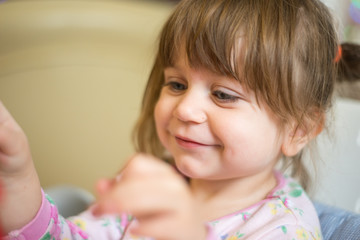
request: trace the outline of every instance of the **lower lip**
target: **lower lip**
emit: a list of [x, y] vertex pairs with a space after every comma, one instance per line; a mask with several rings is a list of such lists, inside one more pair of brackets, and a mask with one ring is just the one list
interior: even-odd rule
[[206, 145], [194, 142], [188, 141], [175, 137], [175, 139], [178, 145], [184, 148], [191, 149], [202, 147], [206, 147], [210, 145]]

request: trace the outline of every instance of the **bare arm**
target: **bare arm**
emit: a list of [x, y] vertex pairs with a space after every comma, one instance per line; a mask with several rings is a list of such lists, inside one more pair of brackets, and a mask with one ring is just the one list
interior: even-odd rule
[[4, 195], [0, 204], [0, 222], [5, 233], [21, 228], [34, 218], [41, 204], [41, 189], [38, 177], [32, 159], [27, 139], [23, 131], [0, 101], [0, 180], [2, 183]]

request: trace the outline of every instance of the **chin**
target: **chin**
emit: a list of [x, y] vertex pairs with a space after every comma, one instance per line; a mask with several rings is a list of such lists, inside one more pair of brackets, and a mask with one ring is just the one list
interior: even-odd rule
[[189, 167], [182, 165], [176, 163], [176, 166], [179, 172], [184, 176], [190, 178], [202, 178], [199, 173], [192, 170]]
[[195, 171], [191, 169], [187, 168], [189, 167], [183, 167], [185, 166], [179, 167], [177, 164], [177, 168], [180, 173], [187, 178], [192, 179], [210, 179], [208, 180], [215, 179], [213, 180], [217, 179], [213, 177], [208, 175], [208, 174], [203, 171]]

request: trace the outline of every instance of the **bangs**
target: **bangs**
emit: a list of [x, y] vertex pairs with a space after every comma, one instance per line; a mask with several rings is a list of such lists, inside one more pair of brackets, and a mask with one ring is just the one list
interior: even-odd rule
[[[179, 58], [185, 56], [190, 67], [195, 68], [204, 68], [218, 74], [231, 77], [240, 82], [245, 89], [253, 91], [258, 104], [263, 104], [267, 107], [280, 119], [283, 126], [289, 123], [306, 130], [307, 122], [319, 122], [323, 120], [322, 116], [331, 104], [331, 98], [336, 76], [336, 67], [334, 60], [338, 47], [337, 35], [333, 25], [332, 16], [324, 4], [315, 0], [182, 0], [175, 9], [164, 26], [160, 36], [158, 50], [152, 70], [149, 77], [142, 102], [142, 108], [138, 122], [133, 132], [134, 140], [137, 151], [153, 154], [158, 157], [173, 162], [157, 136], [154, 114], [154, 110], [163, 88], [164, 76], [164, 68], [175, 65]], [[306, 186], [306, 172], [301, 164], [301, 154], [294, 157], [290, 163], [293, 167], [293, 176], [300, 176], [305, 188]]]
[[[241, 83], [243, 87], [254, 92], [257, 102], [265, 102], [275, 114], [285, 122], [293, 118], [300, 122], [312, 106], [319, 110], [325, 108], [331, 95], [335, 69], [333, 62], [337, 47], [337, 42], [331, 25], [331, 17], [323, 4], [311, 1], [290, 0], [286, 1], [268, 0], [225, 0], [189, 1], [184, 0], [180, 2], [174, 13], [170, 17], [166, 23], [160, 36], [159, 49], [157, 57], [158, 68], [172, 67], [180, 56], [186, 56], [191, 68], [205, 68], [221, 75], [225, 75], [233, 78]], [[325, 16], [319, 17], [318, 12], [322, 12]], [[163, 81], [163, 77], [158, 80]]]
[[[179, 11], [174, 13], [165, 26], [160, 40], [159, 59], [164, 67], [173, 66], [179, 55], [184, 54], [187, 58], [190, 67], [195, 68], [202, 67], [210, 70], [216, 73], [229, 76], [239, 80], [238, 72], [235, 66], [239, 66], [238, 62], [238, 58], [235, 53], [240, 51], [236, 50], [238, 40], [240, 36], [240, 25], [243, 21], [240, 17], [239, 11], [234, 9], [238, 4], [232, 4], [233, 1], [226, 1], [220, 2], [216, 5], [212, 4], [207, 4], [206, 1], [182, 1], [180, 5], [188, 5], [178, 8], [190, 10], [186, 12]], [[229, 14], [229, 8], [237, 15], [235, 20], [233, 14]]]

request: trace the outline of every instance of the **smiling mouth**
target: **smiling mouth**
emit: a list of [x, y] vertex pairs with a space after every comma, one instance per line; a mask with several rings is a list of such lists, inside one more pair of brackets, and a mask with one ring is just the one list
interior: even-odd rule
[[202, 147], [213, 146], [211, 145], [205, 144], [193, 141], [189, 139], [184, 138], [176, 136], [175, 139], [178, 144], [182, 147], [187, 148], [191, 148]]

